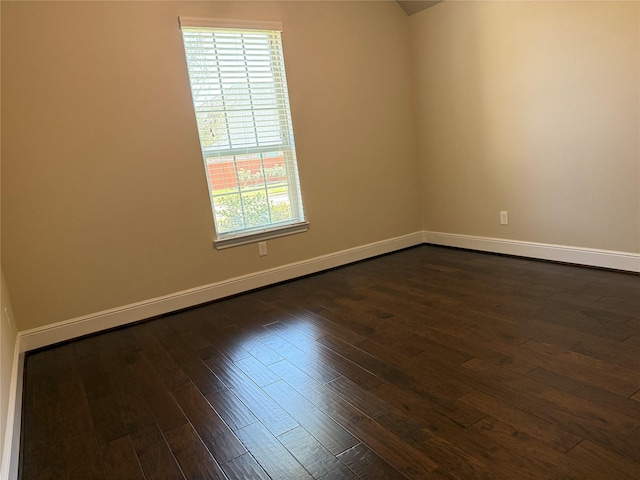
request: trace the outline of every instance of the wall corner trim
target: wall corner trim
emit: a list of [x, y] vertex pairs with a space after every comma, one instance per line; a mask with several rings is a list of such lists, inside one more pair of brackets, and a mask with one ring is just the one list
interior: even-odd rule
[[253, 273], [147, 300], [83, 316], [30, 330], [19, 332], [22, 352], [44, 347], [75, 338], [138, 321], [223, 298], [280, 282], [319, 272], [423, 243], [423, 235], [420, 231], [409, 234], [364, 245]]
[[9, 389], [9, 402], [8, 406], [6, 428], [5, 432], [0, 432], [5, 436], [4, 447], [1, 460], [0, 479], [5, 480], [14, 480], [18, 478], [19, 455], [21, 428], [22, 398], [22, 391], [24, 364], [25, 355], [22, 350], [20, 335], [18, 334], [15, 344], [14, 350], [12, 370]]
[[424, 243], [469, 249], [474, 250], [547, 260], [640, 273], [640, 254], [636, 253], [614, 251], [538, 243], [487, 237], [473, 236], [440, 232], [424, 231], [423, 236]]

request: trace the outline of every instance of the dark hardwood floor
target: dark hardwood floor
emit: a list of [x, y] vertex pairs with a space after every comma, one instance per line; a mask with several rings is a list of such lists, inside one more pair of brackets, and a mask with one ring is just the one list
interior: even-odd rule
[[23, 479], [275, 479], [607, 479], [640, 479], [640, 276], [425, 245], [30, 354], [26, 360], [21, 474]]

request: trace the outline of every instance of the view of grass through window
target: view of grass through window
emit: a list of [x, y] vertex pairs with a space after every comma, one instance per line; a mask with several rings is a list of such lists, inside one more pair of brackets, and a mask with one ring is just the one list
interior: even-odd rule
[[[229, 231], [288, 221], [292, 216], [284, 156], [283, 152], [277, 152], [277, 156], [260, 154], [222, 158], [207, 164], [209, 179], [218, 227], [222, 231]], [[224, 173], [229, 170], [234, 170], [233, 176]]]

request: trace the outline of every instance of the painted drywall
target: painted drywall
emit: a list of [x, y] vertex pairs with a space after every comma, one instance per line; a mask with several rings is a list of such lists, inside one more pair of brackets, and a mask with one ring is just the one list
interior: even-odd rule
[[1, 280], [0, 313], [0, 422], [0, 472], [6, 472], [9, 466], [4, 463], [9, 461], [9, 457], [5, 458], [5, 442], [12, 440], [11, 436], [6, 439], [7, 425], [7, 421], [9, 414], [12, 375], [14, 367], [14, 355], [17, 336], [17, 331], [15, 323], [13, 319], [13, 311], [8, 289], [3, 272]]
[[[365, 244], [420, 231], [419, 194], [411, 95], [409, 37], [406, 14], [393, 2], [2, 2], [2, 266], [10, 285], [13, 304], [22, 331]], [[192, 107], [180, 31], [177, 16], [283, 21], [283, 42], [304, 203], [310, 226], [309, 232], [268, 241], [269, 255], [259, 258], [256, 244], [217, 251], [213, 249], [214, 229]]]
[[[424, 230], [636, 253], [640, 252], [640, 105], [639, 48], [640, 2], [451, 2], [447, 1], [409, 17], [413, 55], [419, 160], [421, 171], [422, 213]], [[509, 226], [499, 225], [499, 210], [509, 211]]]

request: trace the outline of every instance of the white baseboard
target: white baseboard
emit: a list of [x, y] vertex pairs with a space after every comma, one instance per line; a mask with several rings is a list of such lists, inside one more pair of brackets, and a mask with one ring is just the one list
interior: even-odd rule
[[437, 245], [456, 247], [482, 251], [570, 263], [598, 267], [635, 272], [640, 272], [640, 254], [548, 244], [484, 237], [425, 231], [423, 238], [424, 242]]
[[11, 378], [9, 389], [9, 400], [6, 425], [6, 431], [2, 432], [5, 436], [0, 475], [0, 480], [14, 480], [18, 478], [19, 451], [20, 443], [21, 414], [22, 406], [22, 390], [24, 363], [25, 354], [21, 352], [20, 339], [18, 336], [15, 343]]
[[249, 274], [128, 305], [83, 316], [19, 333], [22, 351], [27, 351], [153, 317], [299, 277], [423, 243], [464, 248], [476, 250], [622, 270], [640, 273], [640, 254], [527, 242], [503, 239], [424, 231], [369, 244]]
[[28, 351], [104, 330], [168, 313], [284, 281], [315, 273], [332, 268], [423, 243], [423, 235], [421, 231], [410, 234], [345, 250], [274, 268], [236, 277], [223, 281], [128, 305], [21, 332], [19, 334], [23, 351]]

